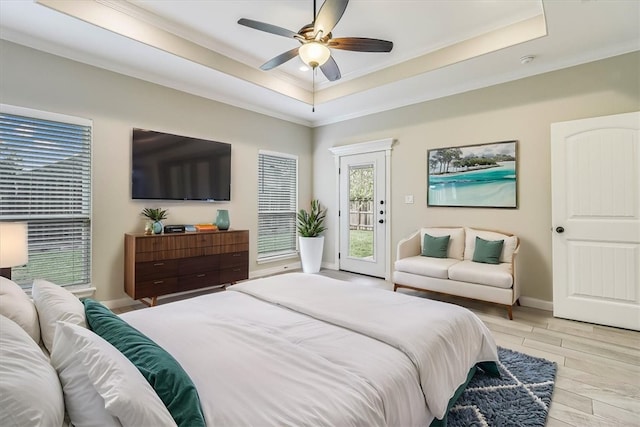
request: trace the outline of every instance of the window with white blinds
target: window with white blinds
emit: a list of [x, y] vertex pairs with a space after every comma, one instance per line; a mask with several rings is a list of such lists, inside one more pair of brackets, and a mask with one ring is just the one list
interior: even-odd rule
[[0, 221], [28, 223], [28, 264], [12, 268], [12, 280], [25, 287], [29, 287], [35, 278], [41, 278], [63, 286], [90, 283], [91, 247], [91, 122], [83, 119], [4, 105], [0, 105]]
[[258, 261], [290, 256], [296, 253], [296, 230], [298, 161], [297, 156], [261, 151], [259, 155], [258, 182], [259, 187], [258, 194]]

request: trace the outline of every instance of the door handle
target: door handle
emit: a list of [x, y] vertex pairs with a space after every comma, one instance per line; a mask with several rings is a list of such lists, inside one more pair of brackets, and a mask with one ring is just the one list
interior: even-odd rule
[[378, 221], [380, 224], [384, 223], [384, 221], [385, 220], [381, 219]]
[[561, 226], [557, 226], [559, 227], [556, 227], [555, 231], [560, 234], [564, 232], [566, 230]]

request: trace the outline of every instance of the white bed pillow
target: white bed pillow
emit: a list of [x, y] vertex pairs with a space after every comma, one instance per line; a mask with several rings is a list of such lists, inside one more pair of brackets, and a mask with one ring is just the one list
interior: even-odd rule
[[42, 340], [46, 348], [51, 352], [57, 323], [59, 321], [63, 321], [79, 325], [86, 328], [86, 324], [84, 306], [77, 297], [62, 287], [42, 279], [37, 279], [33, 281], [32, 296], [38, 313]]
[[[51, 359], [53, 364], [61, 371], [61, 379], [66, 390], [68, 385], [67, 380], [86, 380], [102, 398], [107, 411], [125, 427], [154, 426], [176, 426], [175, 422], [166, 408], [151, 386], [133, 364], [113, 346], [90, 330], [71, 323], [58, 322]], [[75, 387], [86, 389], [89, 386], [85, 385]], [[95, 398], [90, 404], [95, 405]], [[84, 418], [91, 414], [83, 414]], [[70, 412], [73, 421], [74, 415]]]
[[17, 323], [6, 317], [0, 315], [0, 427], [62, 426], [64, 416], [64, 404], [62, 390], [58, 377], [55, 370], [42, 350], [24, 330]]
[[426, 234], [435, 237], [450, 236], [447, 257], [460, 260], [463, 260], [465, 240], [465, 231], [463, 227], [457, 228], [432, 227], [430, 228], [422, 228], [420, 237], [421, 253], [423, 252], [424, 236]]
[[512, 263], [513, 255], [517, 245], [517, 236], [510, 236], [497, 232], [475, 229], [466, 227], [465, 230], [466, 239], [464, 255], [464, 260], [472, 260], [474, 255], [476, 238], [477, 236], [485, 240], [492, 241], [503, 240], [503, 246], [499, 261], [502, 263]]
[[98, 393], [87, 375], [87, 369], [77, 362], [76, 350], [71, 342], [57, 329], [53, 343], [53, 349], [51, 353], [51, 362], [57, 371], [62, 386], [67, 413], [74, 427], [121, 427], [119, 420], [106, 410], [104, 399]]
[[40, 328], [37, 311], [33, 302], [20, 286], [11, 280], [4, 277], [0, 276], [0, 314], [12, 320], [22, 327], [34, 341], [38, 344], [40, 343]]

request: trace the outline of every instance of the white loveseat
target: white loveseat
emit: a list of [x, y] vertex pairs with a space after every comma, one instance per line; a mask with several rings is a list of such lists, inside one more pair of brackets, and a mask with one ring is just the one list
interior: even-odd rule
[[[509, 233], [465, 227], [431, 227], [421, 229], [399, 242], [393, 275], [394, 291], [400, 288], [406, 288], [456, 296], [503, 305], [507, 309], [509, 319], [513, 319], [512, 306], [519, 303], [520, 292], [516, 272], [516, 258], [519, 248], [519, 238]], [[473, 261], [476, 241], [476, 237], [489, 241], [504, 240], [497, 265]], [[424, 238], [425, 234], [435, 237], [450, 236], [445, 258], [435, 258], [422, 255]]]

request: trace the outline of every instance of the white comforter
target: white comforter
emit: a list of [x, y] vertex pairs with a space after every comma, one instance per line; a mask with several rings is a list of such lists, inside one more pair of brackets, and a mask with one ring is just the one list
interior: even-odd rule
[[442, 419], [448, 401], [473, 365], [480, 361], [497, 360], [495, 345], [485, 326], [468, 310], [455, 306], [334, 280], [321, 276], [292, 273], [230, 286], [229, 291], [124, 314], [123, 318], [169, 351], [190, 375], [198, 390], [207, 424], [211, 426], [324, 425], [331, 426], [428, 425], [435, 416]]

